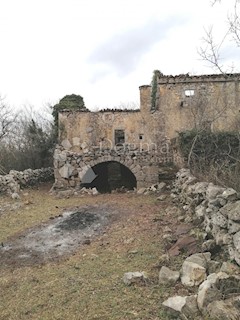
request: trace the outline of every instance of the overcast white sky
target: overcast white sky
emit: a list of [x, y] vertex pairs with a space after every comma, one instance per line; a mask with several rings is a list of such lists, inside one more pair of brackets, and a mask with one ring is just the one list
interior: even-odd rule
[[[109, 107], [115, 107], [123, 103], [139, 102], [139, 86], [150, 83], [153, 70], [158, 69], [167, 74], [194, 73], [192, 74], [215, 73], [212, 69], [206, 67], [206, 63], [200, 60], [197, 49], [201, 44], [201, 39], [204, 35], [204, 29], [212, 25], [219, 40], [223, 34], [228, 11], [233, 1], [229, 0], [223, 1], [223, 5], [217, 5], [212, 8], [209, 0], [26, 0], [0, 0], [0, 93], [9, 104], [17, 108], [27, 104], [39, 109], [46, 103], [55, 103], [65, 95], [75, 93], [83, 96], [86, 106], [91, 109]], [[230, 45], [223, 52], [223, 56], [229, 64], [238, 57]]]

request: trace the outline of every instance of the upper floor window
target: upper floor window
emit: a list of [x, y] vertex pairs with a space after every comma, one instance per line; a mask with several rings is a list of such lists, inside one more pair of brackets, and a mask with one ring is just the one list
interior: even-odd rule
[[115, 145], [119, 145], [119, 146], [125, 143], [125, 134], [124, 130], [115, 130]]
[[193, 89], [187, 89], [189, 90], [185, 90], [185, 97], [190, 97], [194, 96], [195, 92]]

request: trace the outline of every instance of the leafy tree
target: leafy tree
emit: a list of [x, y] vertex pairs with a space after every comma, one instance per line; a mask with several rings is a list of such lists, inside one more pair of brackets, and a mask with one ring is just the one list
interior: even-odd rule
[[67, 95], [62, 98], [59, 102], [59, 103], [53, 106], [53, 109], [52, 114], [54, 118], [54, 123], [57, 130], [58, 127], [58, 113], [63, 110], [67, 109], [68, 110], [83, 110], [88, 111], [88, 110], [85, 106], [85, 104], [82, 96], [74, 94], [70, 94], [72, 95]]

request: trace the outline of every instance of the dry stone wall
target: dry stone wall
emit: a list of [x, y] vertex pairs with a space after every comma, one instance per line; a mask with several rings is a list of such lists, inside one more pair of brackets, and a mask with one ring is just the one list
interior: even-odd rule
[[240, 265], [240, 196], [233, 188], [225, 188], [206, 182], [198, 182], [196, 178], [191, 174], [189, 169], [182, 169], [177, 173], [177, 177], [172, 192], [172, 197], [176, 199], [176, 201], [181, 203], [186, 214], [193, 216], [193, 219], [203, 227], [206, 233], [206, 237], [212, 245], [212, 241], [227, 253], [230, 259]]
[[168, 158], [165, 159], [163, 156], [159, 156], [158, 153], [138, 150], [131, 150], [127, 148], [118, 148], [89, 151], [83, 153], [73, 152], [60, 146], [55, 149], [54, 158], [54, 170], [55, 180], [54, 189], [58, 189], [79, 188], [84, 176], [89, 169], [100, 163], [111, 161], [116, 161], [127, 167], [135, 175], [137, 182], [137, 187], [146, 187], [158, 182], [159, 164], [168, 162]]
[[34, 169], [36, 170], [29, 169], [22, 171], [18, 171], [12, 170], [6, 175], [0, 175], [0, 194], [6, 194], [10, 195], [14, 198], [18, 198], [20, 189], [26, 187], [38, 184], [38, 183], [52, 180], [54, 176], [53, 175], [53, 168], [42, 168], [40, 169]]

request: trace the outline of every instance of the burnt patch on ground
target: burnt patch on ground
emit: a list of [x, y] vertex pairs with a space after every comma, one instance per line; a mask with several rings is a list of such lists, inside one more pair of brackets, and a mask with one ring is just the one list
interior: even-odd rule
[[64, 210], [63, 213], [53, 218], [49, 222], [42, 224], [37, 227], [27, 230], [22, 234], [10, 239], [0, 247], [0, 254], [1, 266], [10, 267], [8, 266], [17, 267], [28, 266], [46, 263], [61, 258], [69, 256], [82, 245], [91, 243], [94, 238], [102, 233], [109, 223], [119, 214], [119, 210], [111, 206], [101, 204], [101, 205], [78, 207]]
[[91, 226], [92, 224], [100, 221], [100, 220], [99, 216], [95, 213], [89, 212], [89, 210], [85, 209], [78, 211], [73, 213], [67, 218], [58, 224], [57, 228], [64, 230], [70, 231], [71, 230], [82, 230], [86, 228]]

